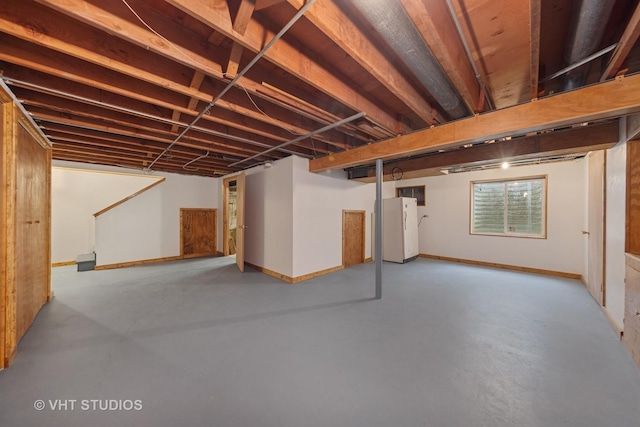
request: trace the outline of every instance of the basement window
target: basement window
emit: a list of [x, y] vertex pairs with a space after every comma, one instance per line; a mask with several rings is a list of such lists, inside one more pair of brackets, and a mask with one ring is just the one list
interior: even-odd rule
[[475, 181], [471, 183], [471, 207], [470, 230], [471, 234], [492, 235], [518, 237], [546, 238], [546, 176], [496, 181]]
[[396, 197], [400, 197], [417, 198], [417, 206], [425, 206], [425, 186], [416, 186], [412, 187], [400, 187], [396, 188]]

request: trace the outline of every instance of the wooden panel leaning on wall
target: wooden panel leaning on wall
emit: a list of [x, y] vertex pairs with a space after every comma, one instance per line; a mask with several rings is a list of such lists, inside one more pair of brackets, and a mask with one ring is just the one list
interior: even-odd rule
[[3, 179], [0, 200], [1, 211], [0, 236], [3, 250], [0, 274], [0, 350], [0, 368], [8, 367], [16, 355], [18, 343], [29, 327], [40, 309], [50, 298], [50, 214], [51, 147], [13, 101], [9, 95], [0, 90], [0, 107], [2, 139], [2, 154], [0, 158], [0, 173]]

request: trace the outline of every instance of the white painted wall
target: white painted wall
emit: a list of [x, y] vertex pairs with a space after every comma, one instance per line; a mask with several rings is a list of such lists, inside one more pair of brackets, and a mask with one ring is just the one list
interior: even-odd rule
[[[584, 222], [585, 198], [585, 173], [584, 160], [577, 161], [454, 174], [443, 176], [412, 179], [396, 182], [396, 186], [426, 185], [426, 207], [418, 207], [418, 216], [429, 215], [419, 226], [419, 253], [558, 271], [583, 275], [585, 239], [581, 233]], [[547, 239], [539, 239], [470, 235], [469, 230], [470, 200], [470, 182], [475, 180], [498, 179], [532, 176], [548, 175]]]
[[606, 172], [606, 237], [605, 241], [606, 259], [606, 285], [605, 289], [606, 295], [605, 302], [606, 308], [621, 329], [624, 317], [625, 283], [625, 217], [626, 195], [626, 144], [621, 144], [607, 151]]
[[131, 195], [145, 187], [154, 183], [158, 177], [142, 173], [138, 171], [112, 168], [89, 169], [92, 165], [69, 162], [54, 161], [52, 171], [52, 198], [51, 202], [52, 218], [52, 263], [75, 261], [78, 255], [93, 251], [95, 244], [94, 218], [93, 214]]
[[[316, 174], [308, 172], [308, 160], [294, 156], [293, 179], [293, 278], [342, 265], [342, 210], [364, 210], [366, 230], [365, 235], [365, 258], [371, 257], [371, 213], [373, 212], [375, 196], [375, 184], [366, 184], [348, 180], [345, 172], [341, 170]], [[389, 190], [393, 193], [393, 185], [386, 185]]]
[[[180, 208], [218, 208], [219, 179], [166, 173], [156, 173], [167, 178], [164, 182], [132, 199], [99, 216], [96, 221], [96, 243], [97, 265], [103, 265], [176, 256], [180, 255]], [[218, 215], [218, 222], [223, 221], [220, 209]]]
[[245, 234], [245, 261], [272, 271], [291, 277], [293, 269], [292, 265], [293, 253], [293, 200], [293, 157], [289, 157], [273, 162], [270, 168], [259, 166], [246, 171], [245, 206], [245, 223], [247, 227]]

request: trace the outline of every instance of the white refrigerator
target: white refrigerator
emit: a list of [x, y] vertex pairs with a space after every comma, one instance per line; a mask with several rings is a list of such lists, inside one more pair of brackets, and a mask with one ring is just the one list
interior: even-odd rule
[[418, 240], [418, 226], [417, 199], [397, 197], [383, 200], [383, 260], [399, 263], [404, 263], [414, 259], [419, 255]]

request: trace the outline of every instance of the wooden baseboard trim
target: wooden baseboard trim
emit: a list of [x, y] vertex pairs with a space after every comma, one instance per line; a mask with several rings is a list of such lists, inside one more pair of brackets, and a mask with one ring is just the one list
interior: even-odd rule
[[364, 260], [364, 263], [368, 263], [373, 261], [373, 258], [371, 257], [367, 258]]
[[622, 339], [623, 333], [623, 325], [619, 324], [607, 307], [603, 306], [602, 309], [605, 316], [613, 329], [619, 337], [621, 339]]
[[245, 265], [250, 267], [255, 270], [284, 281], [288, 283], [293, 284], [297, 283], [317, 277], [321, 276], [344, 269], [344, 266], [342, 265], [319, 271], [296, 277], [292, 277], [284, 275], [268, 269], [256, 265], [245, 261]]
[[6, 356], [3, 362], [4, 362], [4, 364], [3, 368], [8, 368], [11, 366], [17, 355], [17, 348], [14, 348], [8, 356]]
[[122, 268], [141, 265], [159, 263], [171, 261], [182, 260], [197, 258], [204, 258], [208, 257], [217, 256], [217, 252], [216, 254], [193, 255], [181, 256], [182, 255], [176, 256], [168, 257], [127, 262], [111, 264], [99, 265], [95, 267], [95, 270], [104, 270]]
[[64, 261], [62, 262], [58, 262], [52, 263], [52, 268], [60, 267], [65, 266], [75, 265], [76, 263], [76, 261]]
[[317, 277], [318, 277], [338, 271], [345, 269], [344, 265], [340, 265], [334, 267], [308, 274], [300, 276], [293, 278], [293, 283], [297, 283]]
[[94, 270], [104, 270], [120, 268], [142, 265], [149, 264], [159, 263], [163, 262], [180, 260], [184, 258], [181, 256], [175, 256], [171, 257], [168, 257], [135, 261], [119, 263], [100, 265], [96, 266]]
[[268, 269], [256, 265], [245, 261], [245, 265], [257, 271], [284, 281], [288, 283], [294, 283], [292, 277], [284, 275]]
[[541, 269], [525, 267], [496, 263], [447, 257], [427, 254], [419, 254], [420, 258], [435, 259], [445, 261], [462, 263], [466, 264], [510, 270], [545, 275], [572, 279], [581, 280], [582, 276], [578, 274]]

